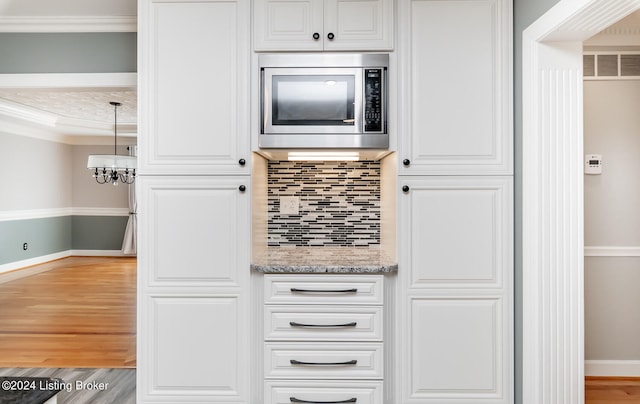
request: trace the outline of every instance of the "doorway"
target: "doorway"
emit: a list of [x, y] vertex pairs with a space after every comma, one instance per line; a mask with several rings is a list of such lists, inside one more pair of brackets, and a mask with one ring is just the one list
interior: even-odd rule
[[562, 0], [523, 32], [523, 400], [524, 404], [579, 403], [584, 402], [584, 289], [583, 156], [584, 152], [583, 141], [582, 42], [636, 10], [640, 8], [640, 1], [604, 0], [578, 1]]

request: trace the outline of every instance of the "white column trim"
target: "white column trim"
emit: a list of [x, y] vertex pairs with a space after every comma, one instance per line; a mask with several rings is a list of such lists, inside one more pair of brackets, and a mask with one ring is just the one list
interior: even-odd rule
[[582, 108], [582, 42], [640, 7], [640, 0], [562, 0], [523, 32], [523, 398], [524, 404], [580, 404], [584, 402], [584, 353], [583, 226], [582, 151], [583, 147]]

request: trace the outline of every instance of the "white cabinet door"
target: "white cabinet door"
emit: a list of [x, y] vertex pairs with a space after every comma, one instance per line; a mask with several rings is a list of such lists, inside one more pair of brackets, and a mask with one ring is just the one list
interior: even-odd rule
[[509, 404], [513, 397], [513, 290], [513, 201], [512, 177], [453, 177], [405, 177], [400, 179], [399, 210], [400, 214], [399, 293], [398, 309], [400, 358], [398, 403], [466, 403], [478, 400], [484, 403]]
[[325, 14], [324, 25], [325, 29], [324, 44], [324, 50], [393, 50], [393, 17], [394, 13], [392, 0], [325, 0]]
[[365, 51], [372, 50], [393, 50], [393, 0], [255, 0], [254, 5], [254, 47], [256, 51], [304, 50], [308, 51], [337, 50]]
[[433, 0], [401, 0], [399, 8], [400, 17], [401, 84], [399, 102], [399, 132], [405, 134], [400, 141], [400, 175], [508, 175], [512, 173], [512, 103], [511, 0], [467, 0], [463, 1]]
[[139, 201], [139, 228], [144, 237], [139, 241], [145, 255], [138, 258], [146, 267], [142, 275], [146, 285], [152, 287], [242, 287], [245, 281], [245, 269], [249, 268], [248, 248], [249, 244], [249, 178], [240, 176], [232, 177], [183, 177], [139, 177], [138, 193]]
[[323, 25], [323, 0], [256, 0], [254, 4], [254, 46], [256, 50], [322, 50], [324, 34]]
[[248, 328], [245, 323], [246, 297], [232, 294], [199, 294], [186, 293], [180, 294], [148, 296], [140, 299], [140, 309], [147, 313], [146, 321], [139, 324], [138, 351], [138, 381], [137, 385], [138, 403], [176, 402], [183, 403], [250, 403], [247, 393], [249, 386], [249, 371], [247, 363], [247, 338]]
[[140, 174], [229, 174], [248, 173], [249, 115], [249, 11], [248, 0], [206, 0], [197, 2], [144, 0], [141, 4], [139, 35], [140, 86], [139, 91], [140, 104], [139, 141]]
[[198, 402], [249, 403], [249, 328], [250, 204], [248, 176], [141, 176], [138, 180], [139, 210], [138, 299], [138, 403], [171, 401], [185, 403]]
[[511, 402], [510, 387], [504, 385], [511, 380], [506, 377], [510, 366], [508, 361], [511, 357], [505, 348], [511, 345], [506, 339], [510, 334], [505, 332], [505, 315], [502, 298], [498, 296], [481, 296], [475, 297], [462, 295], [457, 297], [410, 297], [409, 302], [409, 317], [412, 324], [408, 349], [411, 353], [406, 359], [406, 365], [410, 373], [410, 378], [404, 381], [407, 387], [407, 402], [432, 403], [470, 403], [474, 402], [507, 404]]

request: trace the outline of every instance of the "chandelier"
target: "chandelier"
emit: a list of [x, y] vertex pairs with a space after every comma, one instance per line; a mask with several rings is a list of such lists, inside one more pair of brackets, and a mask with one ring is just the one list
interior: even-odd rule
[[135, 181], [137, 160], [135, 156], [121, 155], [117, 155], [117, 108], [121, 103], [113, 101], [109, 103], [114, 106], [114, 155], [89, 155], [88, 158], [87, 168], [95, 170], [93, 176], [98, 184], [104, 184], [110, 183], [116, 186], [120, 183], [127, 184], [131, 184]]

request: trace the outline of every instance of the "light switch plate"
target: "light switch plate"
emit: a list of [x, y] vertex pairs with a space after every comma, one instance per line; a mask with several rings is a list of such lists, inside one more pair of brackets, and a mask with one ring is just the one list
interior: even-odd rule
[[299, 214], [299, 208], [300, 200], [299, 196], [281, 196], [280, 199], [280, 214], [295, 215]]

